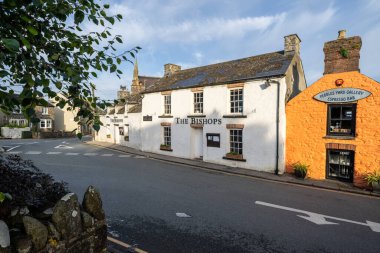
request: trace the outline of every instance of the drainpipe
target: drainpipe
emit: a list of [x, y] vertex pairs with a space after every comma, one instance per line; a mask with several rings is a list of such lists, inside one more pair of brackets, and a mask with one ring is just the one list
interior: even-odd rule
[[280, 119], [279, 114], [280, 108], [280, 82], [276, 80], [273, 80], [267, 79], [267, 83], [270, 87], [270, 83], [275, 83], [277, 84], [277, 88], [276, 111], [276, 153], [275, 157], [276, 161], [275, 170], [275, 175], [278, 175], [279, 173], [279, 127]]

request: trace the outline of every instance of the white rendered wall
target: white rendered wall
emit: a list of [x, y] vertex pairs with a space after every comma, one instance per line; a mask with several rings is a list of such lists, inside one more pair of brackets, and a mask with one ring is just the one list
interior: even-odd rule
[[[205, 124], [203, 128], [203, 160], [210, 162], [263, 171], [274, 172], [276, 161], [276, 119], [277, 97], [277, 84], [273, 83], [269, 86], [262, 80], [247, 82], [244, 86], [244, 113], [248, 118], [223, 118], [223, 115], [229, 115], [229, 99], [230, 89], [223, 85], [204, 87], [204, 113], [207, 119], [211, 118], [222, 119], [222, 125], [209, 125]], [[171, 92], [172, 108], [172, 118], [157, 118], [164, 113], [164, 96], [160, 93], [145, 94], [143, 99], [142, 116], [148, 115], [153, 117], [153, 121], [143, 121], [141, 134], [142, 150], [146, 151], [187, 158], [194, 158], [194, 149], [190, 146], [198, 141], [191, 140], [200, 133], [190, 127], [191, 118], [186, 117], [193, 114], [193, 93], [189, 88]], [[226, 160], [221, 158], [229, 151], [229, 129], [226, 128], [226, 124], [244, 124], [243, 135], [243, 155], [246, 162]], [[279, 145], [279, 168], [281, 174], [284, 168], [285, 116], [285, 94], [286, 90], [285, 79], [278, 79], [280, 83], [280, 123], [279, 128], [280, 132]], [[164, 151], [159, 149], [163, 141], [163, 132], [162, 122], [171, 123], [172, 135], [172, 152]], [[207, 147], [206, 133], [220, 133], [221, 148]], [[188, 119], [188, 124], [177, 124], [176, 118]]]

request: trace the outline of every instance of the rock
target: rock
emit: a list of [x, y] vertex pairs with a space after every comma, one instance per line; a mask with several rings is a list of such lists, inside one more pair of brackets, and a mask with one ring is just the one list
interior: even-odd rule
[[77, 197], [74, 193], [69, 193], [60, 199], [56, 204], [53, 210], [52, 220], [55, 227], [64, 239], [69, 239], [77, 236], [82, 233], [82, 222], [80, 212], [80, 208]]
[[31, 253], [32, 251], [32, 245], [33, 247], [32, 240], [29, 238], [21, 238], [17, 240], [16, 245], [16, 249], [17, 253]]
[[60, 234], [53, 224], [49, 222], [48, 221], [48, 226], [47, 224], [49, 236], [50, 237], [54, 239], [59, 240], [61, 239], [61, 235]]
[[82, 220], [83, 224], [83, 228], [85, 229], [90, 228], [94, 225], [94, 218], [86, 212], [82, 211], [81, 212]]
[[10, 237], [9, 230], [7, 225], [4, 221], [0, 220], [0, 248], [6, 248], [10, 246]]
[[33, 244], [37, 251], [43, 249], [45, 246], [47, 241], [48, 235], [48, 231], [45, 225], [44, 226], [41, 222], [34, 218], [27, 216], [23, 216], [23, 221], [26, 233], [30, 236], [31, 236]]
[[85, 211], [98, 220], [104, 220], [105, 218], [105, 214], [103, 209], [102, 208], [102, 201], [100, 195], [100, 194], [93, 186], [89, 186], [85, 193], [82, 205]]

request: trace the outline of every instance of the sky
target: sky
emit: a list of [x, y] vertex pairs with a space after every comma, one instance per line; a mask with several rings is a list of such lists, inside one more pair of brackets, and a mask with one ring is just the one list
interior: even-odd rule
[[[122, 35], [124, 43], [116, 48], [120, 52], [139, 46], [143, 49], [136, 56], [139, 69], [139, 75], [163, 77], [165, 63], [179, 64], [184, 69], [200, 66], [283, 50], [284, 45], [283, 36], [296, 33], [301, 39], [301, 56], [308, 86], [323, 76], [324, 61], [323, 48], [324, 43], [336, 39], [339, 30], [346, 29], [347, 37], [356, 36], [361, 36], [363, 45], [361, 50], [360, 69], [362, 73], [380, 82], [380, 0], [341, 0], [337, 1], [315, 0], [193, 0], [189, 1], [177, 0], [110, 0], [101, 2], [110, 4], [110, 13], [123, 15], [123, 20], [113, 26], [112, 33]], [[125, 62], [121, 67], [124, 73], [120, 79], [115, 75], [107, 73], [101, 73], [97, 79], [93, 80], [97, 87], [96, 95], [104, 99], [115, 99], [120, 85], [130, 86], [133, 73], [133, 64]], [[85, 29], [90, 32], [95, 29], [92, 25], [86, 24]]]

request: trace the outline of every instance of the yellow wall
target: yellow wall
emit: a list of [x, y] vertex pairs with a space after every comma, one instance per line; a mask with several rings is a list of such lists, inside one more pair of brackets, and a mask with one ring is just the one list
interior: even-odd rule
[[[326, 179], [326, 143], [352, 144], [356, 146], [355, 154], [354, 173], [354, 185], [361, 187], [366, 187], [366, 183], [363, 179], [364, 175], [375, 170], [380, 170], [380, 83], [377, 82], [356, 71], [349, 72], [329, 74], [324, 76], [289, 102], [286, 107], [287, 123], [286, 158], [286, 172], [293, 173], [292, 164], [300, 162], [309, 166], [308, 177], [315, 179]], [[342, 140], [329, 138], [325, 138], [327, 131], [327, 112], [328, 108], [326, 103], [315, 100], [313, 97], [320, 92], [330, 89], [345, 88], [357, 88], [367, 90], [373, 94], [368, 97], [357, 102], [356, 121], [356, 138], [353, 140]], [[343, 79], [344, 83], [340, 88], [335, 85], [335, 79]]]

